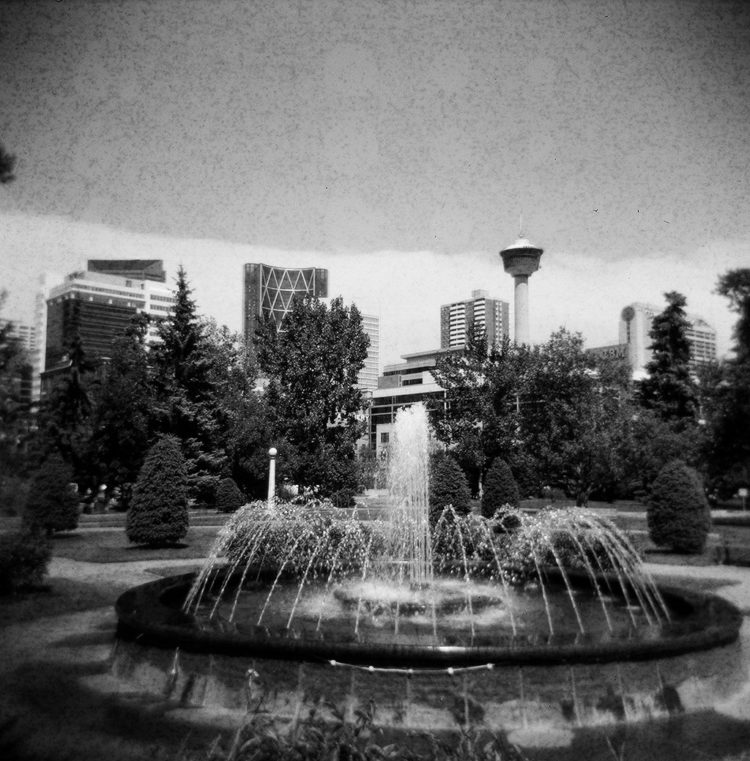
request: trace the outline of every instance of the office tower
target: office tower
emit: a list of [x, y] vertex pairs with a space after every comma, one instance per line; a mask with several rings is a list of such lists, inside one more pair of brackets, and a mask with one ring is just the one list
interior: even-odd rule
[[166, 283], [166, 272], [163, 267], [163, 261], [154, 259], [144, 260], [132, 259], [134, 260], [87, 260], [87, 271], [113, 275], [133, 280], [158, 282]]
[[509, 306], [507, 302], [492, 298], [483, 290], [473, 290], [470, 299], [441, 306], [441, 349], [465, 347], [471, 336], [485, 335], [488, 347], [501, 345], [503, 337], [509, 336]]
[[[626, 344], [628, 348], [628, 358], [634, 374], [643, 374], [645, 367], [652, 357], [650, 346], [652, 342], [650, 334], [654, 317], [662, 312], [663, 308], [643, 303], [634, 303], [625, 307], [621, 313], [619, 327], [619, 339], [621, 344]], [[688, 314], [686, 316], [690, 324], [687, 335], [690, 346], [690, 368], [695, 373], [699, 367], [716, 360], [716, 331], [700, 316]]]
[[[112, 340], [123, 333], [136, 313], [144, 312], [157, 322], [168, 315], [174, 303], [174, 293], [160, 281], [142, 280], [94, 271], [82, 271], [68, 275], [63, 283], [51, 288], [47, 302], [47, 315], [44, 380], [48, 380], [68, 366], [68, 351], [76, 334], [80, 336], [87, 359], [95, 363], [105, 361], [110, 356]], [[156, 322], [149, 327], [149, 340], [156, 340]]]
[[290, 309], [295, 295], [305, 295], [326, 298], [328, 290], [328, 269], [304, 268], [300, 269], [276, 267], [259, 263], [246, 263], [244, 269], [244, 294], [243, 313], [244, 335], [247, 346], [251, 346], [261, 317], [272, 317], [279, 326]]
[[368, 351], [364, 366], [360, 371], [358, 375], [358, 385], [361, 390], [368, 392], [374, 392], [378, 386], [379, 364], [379, 317], [371, 315], [361, 314], [362, 320], [362, 326], [364, 331], [370, 340]]
[[514, 279], [514, 339], [517, 344], [528, 344], [530, 340], [529, 335], [529, 308], [528, 281], [530, 276], [539, 269], [539, 262], [544, 250], [533, 245], [526, 238], [519, 238], [515, 243], [500, 252], [505, 271], [512, 275]]

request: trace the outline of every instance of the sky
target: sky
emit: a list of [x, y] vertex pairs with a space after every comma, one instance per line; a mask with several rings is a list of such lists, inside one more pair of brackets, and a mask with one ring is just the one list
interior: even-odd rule
[[588, 346], [616, 343], [620, 309], [633, 301], [663, 304], [664, 291], [684, 292], [689, 308], [717, 328], [720, 354], [729, 350], [735, 317], [714, 290], [721, 272], [750, 264], [750, 7], [746, 2], [637, 0], [422, 1], [418, 0], [143, 0], [9, 0], [0, 5], [0, 142], [17, 157], [16, 181], [0, 187], [0, 287], [8, 290], [5, 315], [31, 321], [38, 276], [81, 269], [87, 258], [164, 258], [170, 281], [183, 263], [200, 311], [237, 330], [242, 326], [242, 263], [256, 261], [282, 266], [327, 266], [330, 292], [381, 318], [381, 364], [439, 346], [439, 307], [483, 289], [512, 303], [513, 280], [503, 272], [498, 253], [522, 232], [546, 251], [530, 285], [530, 338], [537, 343], [561, 326], [582, 333]]

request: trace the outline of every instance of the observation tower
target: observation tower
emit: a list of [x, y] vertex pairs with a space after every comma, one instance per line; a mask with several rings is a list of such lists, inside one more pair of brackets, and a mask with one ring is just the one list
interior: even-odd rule
[[500, 251], [505, 271], [514, 277], [514, 339], [517, 344], [529, 344], [529, 321], [528, 282], [531, 275], [539, 269], [539, 264], [543, 249], [532, 244], [528, 239], [521, 237], [511, 245]]

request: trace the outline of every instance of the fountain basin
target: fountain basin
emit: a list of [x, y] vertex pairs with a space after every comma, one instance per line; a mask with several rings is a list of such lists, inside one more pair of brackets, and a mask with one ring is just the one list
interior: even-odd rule
[[[412, 668], [455, 667], [483, 664], [507, 664], [518, 665], [588, 663], [662, 658], [729, 644], [737, 638], [742, 619], [741, 613], [730, 603], [720, 597], [667, 586], [659, 587], [673, 619], [655, 627], [600, 634], [569, 632], [550, 635], [534, 631], [513, 635], [506, 632], [493, 636], [494, 642], [488, 642], [486, 637], [475, 636], [469, 645], [457, 638], [455, 642], [408, 642], [389, 636], [387, 641], [373, 641], [338, 628], [314, 630], [301, 624], [287, 629], [217, 622], [209, 626], [199, 624], [194, 616], [184, 613], [181, 606], [195, 578], [194, 573], [154, 581], [128, 590], [118, 599], [116, 607], [121, 635], [164, 648], [225, 655], [327, 662], [331, 660], [354, 664]], [[578, 588], [585, 588], [590, 582], [585, 574], [568, 573], [569, 579]]]
[[[559, 734], [579, 727], [659, 718], [682, 712], [705, 711], [739, 691], [747, 679], [737, 638], [742, 618], [738, 610], [722, 598], [667, 586], [660, 587], [672, 617], [658, 637], [651, 631], [624, 637], [564, 634], [549, 636], [537, 632], [499, 639], [494, 645], [429, 645], [341, 640], [336, 632], [312, 636], [301, 628], [283, 633], [264, 627], [205, 627], [180, 609], [195, 575], [188, 574], [155, 581], [127, 591], [117, 601], [120, 635], [114, 666], [116, 676], [152, 694], [159, 694], [191, 710], [234, 710], [242, 714], [249, 708], [267, 711], [281, 720], [292, 720], [307, 706], [325, 714], [325, 702], [335, 703], [347, 715], [371, 703], [375, 705], [374, 725], [407, 730], [452, 730], [467, 723], [492, 730]], [[570, 581], [585, 589], [585, 576], [572, 574]]]

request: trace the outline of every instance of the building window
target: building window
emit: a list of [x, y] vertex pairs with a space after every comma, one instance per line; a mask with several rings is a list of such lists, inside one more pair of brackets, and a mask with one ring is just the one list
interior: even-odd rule
[[384, 445], [389, 443], [389, 432], [381, 432], [380, 437], [380, 441], [381, 445]]

